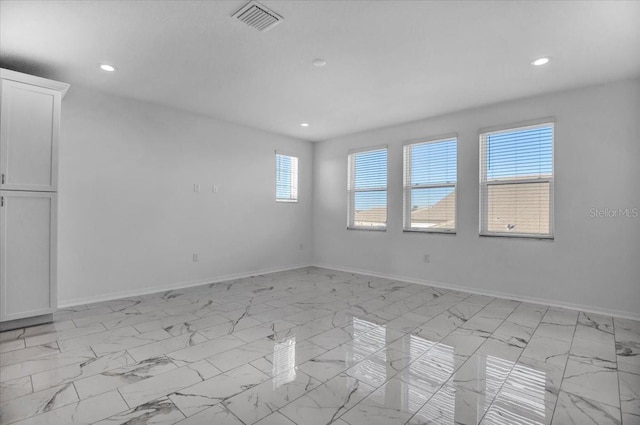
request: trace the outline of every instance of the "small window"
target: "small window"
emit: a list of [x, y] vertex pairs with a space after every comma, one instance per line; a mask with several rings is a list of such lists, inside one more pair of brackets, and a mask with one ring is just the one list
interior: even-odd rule
[[537, 125], [480, 134], [480, 169], [481, 173], [480, 192], [481, 214], [481, 234], [496, 236], [515, 236], [553, 238], [553, 150], [554, 128], [552, 123]]
[[276, 152], [276, 201], [283, 202], [297, 202], [298, 198], [298, 157], [283, 154]]
[[353, 229], [376, 230], [385, 230], [387, 222], [387, 147], [370, 150], [353, 152], [348, 155], [348, 228]]
[[404, 230], [409, 231], [440, 232], [455, 232], [456, 226], [456, 192], [457, 170], [457, 138], [449, 138], [432, 141], [407, 144], [404, 147]]

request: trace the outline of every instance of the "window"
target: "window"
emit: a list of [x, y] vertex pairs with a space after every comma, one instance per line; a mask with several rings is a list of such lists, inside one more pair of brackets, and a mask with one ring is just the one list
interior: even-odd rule
[[457, 170], [457, 138], [449, 138], [434, 141], [405, 144], [404, 149], [404, 230], [411, 231], [438, 232], [454, 232], [456, 227], [456, 192]]
[[298, 196], [298, 159], [297, 157], [276, 152], [276, 201], [283, 202], [297, 202]]
[[481, 213], [481, 234], [486, 235], [511, 236], [529, 236], [547, 238], [553, 237], [553, 141], [554, 127], [552, 123], [538, 125], [485, 133], [480, 135]]
[[348, 229], [386, 230], [387, 217], [387, 149], [386, 147], [365, 151], [353, 152], [348, 155]]

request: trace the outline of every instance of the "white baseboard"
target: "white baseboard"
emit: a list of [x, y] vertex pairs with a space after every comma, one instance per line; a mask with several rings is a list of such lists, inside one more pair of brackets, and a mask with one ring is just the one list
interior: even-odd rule
[[83, 297], [59, 301], [59, 309], [84, 304], [88, 304], [124, 298], [193, 287], [203, 285], [259, 275], [284, 271], [311, 266], [318, 267], [351, 273], [355, 273], [441, 288], [500, 298], [564, 308], [640, 321], [640, 314], [591, 306], [556, 301], [542, 298], [530, 297], [503, 292], [485, 290], [447, 283], [417, 279], [413, 277], [381, 273], [355, 268], [316, 263], [317, 264], [302, 264], [273, 268], [262, 269], [239, 273], [218, 276], [191, 281], [180, 282], [125, 291], [114, 292], [96, 296]]
[[315, 263], [314, 267], [326, 268], [351, 273], [355, 273], [377, 277], [430, 286], [445, 289], [460, 291], [475, 294], [530, 303], [540, 304], [597, 314], [640, 321], [640, 314], [633, 312], [622, 311], [564, 302], [560, 302], [543, 298], [529, 297], [504, 292], [490, 291], [453, 284], [417, 279], [412, 277], [380, 273], [355, 268]]
[[218, 276], [190, 281], [179, 282], [125, 291], [112, 292], [107, 294], [63, 300], [58, 300], [58, 308], [65, 308], [84, 304], [88, 304], [124, 298], [151, 294], [154, 293], [187, 288], [236, 279], [271, 273], [286, 271], [310, 266], [310, 264], [300, 264], [281, 267], [262, 269], [239, 273]]

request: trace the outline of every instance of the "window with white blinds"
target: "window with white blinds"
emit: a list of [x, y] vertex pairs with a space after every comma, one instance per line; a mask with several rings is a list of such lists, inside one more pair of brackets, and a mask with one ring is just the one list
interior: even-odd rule
[[348, 155], [348, 229], [385, 230], [387, 219], [387, 147], [369, 150], [352, 152]]
[[404, 230], [409, 231], [440, 232], [455, 232], [456, 224], [456, 193], [457, 171], [457, 141], [456, 137], [431, 141], [406, 144], [404, 148]]
[[276, 201], [283, 202], [297, 202], [298, 196], [298, 159], [297, 157], [276, 152]]
[[525, 236], [547, 238], [553, 237], [553, 153], [554, 125], [550, 123], [485, 133], [480, 135], [480, 166], [481, 180], [480, 184], [481, 220], [481, 234], [503, 236]]

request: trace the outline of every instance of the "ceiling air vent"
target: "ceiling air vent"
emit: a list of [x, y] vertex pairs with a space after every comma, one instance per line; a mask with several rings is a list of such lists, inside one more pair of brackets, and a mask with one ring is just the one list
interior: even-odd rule
[[242, 7], [242, 8], [231, 16], [260, 31], [266, 31], [272, 28], [283, 20], [283, 17], [266, 7], [255, 1], [251, 1]]

